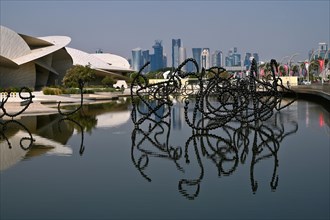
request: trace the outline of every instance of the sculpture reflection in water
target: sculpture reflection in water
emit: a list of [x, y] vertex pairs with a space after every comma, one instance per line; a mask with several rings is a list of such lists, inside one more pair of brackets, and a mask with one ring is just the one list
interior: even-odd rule
[[[6, 106], [9, 102], [7, 101], [11, 98], [16, 99], [16, 93], [9, 91], [3, 94], [6, 97], [2, 97], [0, 104], [0, 132], [1, 162], [0, 171], [4, 167], [10, 166], [11, 162], [11, 159], [6, 157], [8, 150], [12, 151], [12, 155], [20, 155], [20, 153], [18, 152], [27, 151], [32, 147], [35, 140], [32, 135], [28, 128], [22, 123], [18, 121], [13, 119], [15, 117], [23, 113], [30, 105], [33, 101], [34, 96], [30, 90], [26, 87], [22, 87], [19, 92], [17, 97], [21, 101], [22, 109], [17, 112], [13, 112], [7, 111]], [[6, 116], [12, 119], [10, 120], [1, 120]], [[27, 93], [29, 95], [24, 97], [23, 93]], [[12, 136], [19, 136], [19, 139], [15, 138]]]
[[83, 80], [79, 79], [78, 81], [80, 93], [80, 103], [79, 107], [72, 111], [65, 112], [61, 111], [60, 104], [61, 106], [61, 101], [59, 101], [58, 106], [58, 112], [63, 116], [65, 117], [60, 120], [59, 119], [58, 125], [59, 131], [61, 127], [60, 124], [65, 121], [68, 121], [72, 123], [77, 127], [79, 127], [79, 128], [81, 135], [80, 149], [79, 152], [82, 156], [85, 149], [85, 148], [83, 144], [84, 142], [84, 130], [82, 126], [75, 120], [71, 117], [69, 116], [73, 116], [75, 113], [81, 115], [81, 113], [77, 111], [82, 110], [83, 102], [83, 90], [85, 82]]
[[[272, 178], [270, 184], [272, 190], [276, 190], [278, 183], [278, 176], [277, 172], [279, 163], [277, 155], [280, 147], [280, 142], [287, 136], [298, 131], [298, 124], [294, 121], [286, 120], [291, 125], [288, 132], [279, 111], [294, 102], [295, 98], [285, 103], [283, 97], [283, 92], [295, 95], [293, 91], [284, 86], [280, 78], [276, 77], [277, 65], [276, 61], [272, 59], [272, 82], [260, 80], [258, 78], [256, 63], [253, 59], [249, 77], [233, 80], [223, 67], [213, 67], [207, 70], [203, 69], [198, 74], [198, 66], [193, 59], [188, 59], [183, 63], [171, 74], [167, 80], [153, 84], [149, 84], [145, 76], [141, 74], [143, 67], [133, 80], [131, 87], [131, 94], [133, 102], [132, 119], [135, 126], [132, 135], [132, 142], [131, 155], [133, 163], [143, 177], [150, 181], [152, 180], [147, 174], [150, 158], [165, 158], [174, 162], [179, 170], [184, 173], [191, 167], [199, 167], [199, 174], [194, 177], [181, 179], [178, 184], [178, 188], [181, 194], [189, 199], [194, 199], [199, 195], [201, 182], [204, 176], [203, 158], [209, 159], [218, 170], [218, 176], [228, 176], [234, 173], [240, 164], [245, 164], [248, 154], [252, 152], [250, 168], [250, 177], [252, 192], [256, 192], [258, 188], [258, 183], [255, 179], [254, 171], [257, 164], [269, 158], [274, 158]], [[192, 135], [187, 140], [184, 147], [174, 147], [169, 143], [171, 127], [171, 110], [173, 106], [174, 96], [186, 96], [183, 100], [185, 104], [184, 108], [185, 120], [192, 131]], [[183, 73], [180, 69], [189, 62], [193, 62], [197, 68], [197, 73]], [[198, 83], [194, 85], [187, 83], [181, 85], [181, 79], [192, 76], [198, 79]]]
[[[47, 150], [52, 149], [58, 155], [72, 155], [72, 150], [53, 139], [55, 137], [47, 137], [51, 135], [47, 132], [46, 138], [39, 134], [34, 127], [38, 124], [36, 119], [35, 125], [25, 125], [23, 121], [31, 122], [31, 120], [26, 120], [22, 117], [16, 120], [14, 118], [22, 114], [29, 106], [32, 102], [33, 96], [30, 90], [26, 88], [22, 88], [19, 93], [19, 98], [24, 100], [25, 106], [19, 112], [8, 112], [6, 108], [9, 98], [12, 98], [11, 92], [7, 93], [6, 98], [3, 98], [1, 102], [1, 108], [2, 112], [0, 116], [0, 146], [1, 156], [0, 171], [8, 168], [22, 159], [26, 157], [27, 153], [33, 151], [34, 148]], [[82, 102], [83, 104], [82, 95], [83, 83], [80, 83], [81, 95], [81, 102], [79, 107], [73, 111], [65, 111], [60, 110], [60, 102], [58, 105], [58, 109], [59, 115], [49, 116], [50, 121], [46, 124], [47, 130], [52, 127], [53, 121], [57, 121], [57, 129], [56, 133], [63, 133], [60, 137], [65, 137], [69, 135], [70, 131], [69, 127], [76, 128], [81, 135], [81, 140], [79, 154], [82, 155], [85, 149], [84, 144], [84, 128], [77, 120], [84, 118], [82, 110]], [[26, 92], [30, 95], [26, 98], [20, 93]], [[9, 120], [3, 120], [4, 115], [12, 118]], [[86, 116], [86, 120], [90, 120], [90, 117]], [[33, 132], [32, 133], [29, 127], [32, 127]], [[56, 132], [54, 131], [49, 133]]]
[[[131, 87], [131, 91], [133, 91], [135, 86], [138, 87], [132, 95], [132, 110], [131, 117], [135, 125], [135, 129], [132, 133], [132, 137], [133, 147], [131, 149], [132, 160], [134, 164], [145, 178], [149, 181], [152, 181], [144, 171], [144, 169], [149, 165], [149, 157], [165, 158], [173, 161], [179, 170], [182, 169], [177, 162], [182, 157], [182, 149], [179, 147], [174, 147], [168, 143], [171, 127], [171, 108], [173, 104], [169, 97], [178, 86], [179, 81], [173, 80], [166, 81], [165, 83], [158, 83], [149, 87], [147, 78], [141, 74], [142, 70], [150, 63], [147, 63], [133, 80]], [[145, 143], [147, 141], [151, 143], [150, 147], [146, 147]], [[151, 97], [151, 101], [145, 98], [146, 94]], [[136, 159], [136, 152], [141, 153], [138, 159]]]

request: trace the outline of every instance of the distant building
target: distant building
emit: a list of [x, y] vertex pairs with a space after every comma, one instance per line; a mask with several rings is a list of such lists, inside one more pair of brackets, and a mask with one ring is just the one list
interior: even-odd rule
[[203, 50], [201, 56], [201, 66], [206, 69], [209, 69], [210, 67], [210, 49], [208, 48], [203, 48]]
[[328, 50], [328, 44], [326, 43], [319, 43], [319, 47], [318, 50], [319, 50], [318, 57], [321, 57], [323, 60], [325, 57], [327, 53], [327, 55], [326, 59], [327, 58], [329, 59], [330, 56], [328, 51], [328, 55], [327, 52]]
[[256, 62], [259, 63], [260, 59], [259, 58], [259, 54], [257, 53], [253, 53], [253, 55], [252, 55]]
[[[180, 47], [179, 50], [179, 64], [183, 63], [187, 58], [186, 53], [186, 48], [182, 47]], [[186, 64], [184, 67], [183, 65], [182, 71], [187, 71]]]
[[155, 54], [151, 55], [151, 71], [155, 71], [160, 69], [163, 68], [164, 68], [164, 63], [163, 50], [162, 41], [160, 40], [156, 40], [154, 46], [153, 45], [154, 53]]
[[[143, 50], [142, 53], [142, 61], [141, 66], [145, 65], [147, 62], [150, 62], [150, 57], [149, 50]], [[143, 73], [146, 73], [150, 71], [150, 65], [149, 65], [145, 67], [143, 71]]]
[[259, 56], [258, 53], [255, 53], [251, 54], [250, 52], [246, 52], [244, 59], [244, 61], [243, 65], [247, 71], [249, 69], [251, 65], [252, 59], [256, 59], [255, 60], [258, 64], [259, 60]]
[[237, 51], [237, 47], [235, 47], [231, 49], [228, 52], [228, 54], [226, 58], [225, 59], [225, 65], [228, 66], [241, 66], [241, 53], [240, 55]]
[[246, 69], [250, 69], [249, 68], [251, 64], [251, 62], [250, 58], [252, 57], [252, 54], [248, 52], [245, 54], [244, 63], [243, 64]]
[[318, 48], [317, 50], [311, 49], [308, 54], [308, 56], [309, 60], [318, 59], [318, 58], [325, 59], [330, 59], [330, 51], [328, 47], [328, 45], [329, 44], [325, 43], [322, 42], [318, 44]]
[[212, 59], [211, 65], [214, 66], [220, 67], [223, 66], [223, 56], [222, 51], [216, 50], [213, 54], [212, 52], [211, 61]]
[[179, 64], [179, 49], [181, 46], [181, 39], [172, 39], [172, 67], [177, 68]]
[[163, 68], [167, 67], [167, 56], [165, 53], [163, 56]]
[[136, 48], [132, 50], [132, 69], [137, 72], [138, 71], [139, 71], [142, 65], [141, 66], [142, 62], [142, 52], [141, 48]]
[[[198, 65], [199, 70], [200, 70], [202, 65], [201, 64], [201, 60], [202, 48], [192, 48], [193, 59], [195, 59]], [[196, 72], [196, 69], [194, 64], [193, 71]]]

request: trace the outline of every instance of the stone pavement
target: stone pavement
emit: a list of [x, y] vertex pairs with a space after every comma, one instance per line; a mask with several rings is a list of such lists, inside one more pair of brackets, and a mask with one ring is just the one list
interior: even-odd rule
[[[80, 104], [80, 100], [81, 94], [73, 95], [44, 95], [42, 91], [37, 91], [32, 93], [34, 96], [33, 101], [25, 111], [20, 115], [30, 115], [53, 114], [58, 113], [57, 106], [61, 100], [61, 106], [67, 105]], [[131, 90], [127, 89], [123, 92], [102, 93], [90, 94], [84, 94], [83, 99], [84, 104], [89, 103], [100, 101], [108, 101], [118, 99], [119, 96], [126, 96], [130, 95], [130, 91]], [[24, 108], [24, 100], [20, 98], [18, 93], [12, 95], [4, 105], [7, 112], [12, 114], [18, 112]], [[4, 94], [0, 94], [0, 103], [7, 96]], [[24, 97], [29, 97], [28, 93], [22, 93], [21, 95]], [[0, 108], [0, 117], [3, 112]], [[8, 118], [7, 116], [3, 116], [4, 119]]]

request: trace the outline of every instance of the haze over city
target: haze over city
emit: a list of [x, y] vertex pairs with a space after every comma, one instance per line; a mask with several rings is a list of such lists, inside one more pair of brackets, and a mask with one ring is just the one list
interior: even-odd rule
[[171, 39], [181, 38], [183, 46], [187, 49], [187, 57], [191, 57], [191, 47], [210, 48], [211, 52], [221, 50], [225, 55], [230, 48], [237, 47], [242, 56], [246, 52], [255, 52], [259, 54], [261, 60], [267, 61], [273, 58], [278, 59], [298, 53], [296, 60], [307, 60], [309, 50], [317, 48], [319, 42], [329, 43], [330, 35], [330, 4], [329, 0], [297, 1], [14, 1], [0, 0], [0, 21], [2, 25], [12, 29], [16, 32], [38, 37], [53, 35], [62, 35], [71, 37], [71, 43], [67, 46], [92, 53], [100, 49], [105, 52], [117, 54], [126, 58], [131, 58], [133, 49], [138, 47], [152, 51], [152, 46], [156, 40], [161, 40], [168, 60], [167, 64], [171, 66]]

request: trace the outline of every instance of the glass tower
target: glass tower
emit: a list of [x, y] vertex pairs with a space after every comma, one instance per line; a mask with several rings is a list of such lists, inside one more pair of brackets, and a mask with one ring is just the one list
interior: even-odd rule
[[216, 50], [212, 55], [212, 66], [220, 67], [224, 64], [222, 62], [222, 58], [223, 56], [222, 51]]
[[[187, 58], [186, 53], [186, 48], [182, 47], [180, 47], [179, 50], [179, 64], [183, 63]], [[187, 71], [186, 65], [184, 66], [183, 66], [182, 70], [185, 71]]]
[[154, 46], [153, 45], [154, 53], [151, 58], [151, 71], [159, 70], [160, 69], [164, 67], [163, 63], [164, 59], [163, 54], [163, 50], [162, 41], [160, 40], [156, 40]]
[[[142, 60], [141, 67], [146, 64], [146, 63], [150, 61], [150, 57], [149, 50], [143, 50], [142, 53]], [[150, 71], [150, 65], [149, 65], [145, 67], [143, 71], [143, 73], [146, 73]]]
[[135, 71], [139, 71], [141, 67], [142, 59], [142, 57], [141, 48], [137, 48], [132, 50], [132, 69]]
[[[198, 65], [199, 71], [201, 68], [201, 58], [202, 48], [192, 48], [193, 59], [195, 59]], [[195, 66], [194, 64], [193, 71], [195, 72], [197, 71], [195, 67]]]
[[201, 56], [201, 64], [203, 68], [208, 69], [210, 68], [210, 52], [209, 48], [203, 48], [203, 50]]
[[179, 49], [181, 46], [181, 39], [172, 39], [172, 67], [177, 68], [179, 64]]

